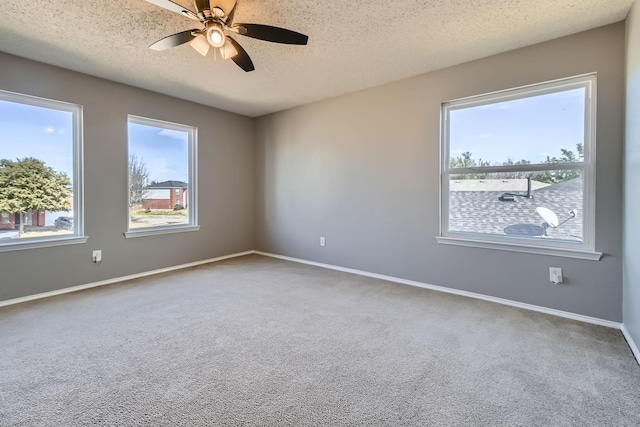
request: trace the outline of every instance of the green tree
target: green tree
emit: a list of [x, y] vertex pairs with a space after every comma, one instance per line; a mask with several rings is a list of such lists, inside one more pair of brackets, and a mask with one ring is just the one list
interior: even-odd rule
[[[522, 179], [531, 176], [532, 180], [553, 184], [580, 177], [580, 172], [576, 170], [555, 170], [553, 171], [544, 171], [535, 173], [527, 172], [505, 172], [483, 173], [472, 173], [468, 174], [452, 175], [451, 178], [456, 180], [465, 179]], [[560, 149], [561, 155], [558, 157], [552, 157], [548, 156], [543, 164], [558, 164], [580, 162], [584, 160], [584, 148], [583, 144], [576, 144], [576, 153], [568, 149]], [[458, 156], [450, 159], [450, 168], [466, 168], [491, 166], [490, 161], [477, 160], [473, 159], [471, 152], [465, 152]], [[507, 161], [503, 162], [501, 166], [526, 165], [532, 164], [531, 162], [523, 159], [518, 161], [508, 158]], [[495, 162], [494, 167], [500, 164]]]
[[[460, 156], [454, 157], [450, 159], [450, 168], [460, 168], [483, 167], [490, 166], [490, 162], [480, 159], [477, 161], [472, 158], [472, 152], [465, 152]], [[488, 174], [484, 173], [469, 173], [471, 174], [454, 175], [451, 179], [486, 179]]]
[[[557, 183], [580, 177], [580, 172], [576, 170], [559, 170], [557, 171], [546, 171], [538, 173], [532, 176], [532, 179], [542, 182], [549, 183]], [[566, 163], [581, 162], [584, 158], [584, 148], [583, 144], [576, 144], [576, 153], [567, 149], [561, 149], [561, 157], [551, 157], [549, 155], [544, 163], [549, 164]]]
[[32, 157], [26, 157], [15, 161], [4, 159], [0, 160], [0, 211], [20, 214], [20, 230], [24, 232], [25, 215], [29, 210], [56, 211], [67, 211], [71, 209], [70, 199], [71, 191], [71, 180], [65, 173], [56, 171], [49, 167], [42, 161]]
[[[524, 179], [529, 176], [530, 172], [515, 172], [499, 172], [491, 173], [489, 177], [492, 179]], [[501, 166], [526, 165], [532, 164], [529, 160], [522, 159], [524, 160], [515, 161], [511, 158], [507, 158], [507, 161], [503, 162]]]

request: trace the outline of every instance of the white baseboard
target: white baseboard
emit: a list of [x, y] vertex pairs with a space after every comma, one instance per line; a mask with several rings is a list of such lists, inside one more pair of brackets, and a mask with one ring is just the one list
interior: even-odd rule
[[420, 282], [382, 275], [359, 270], [305, 260], [259, 251], [254, 251], [256, 254], [290, 261], [359, 275], [388, 281], [413, 286], [482, 300], [538, 312], [597, 325], [618, 329], [622, 329], [622, 324], [615, 322], [569, 312], [528, 304], [481, 294], [428, 284]]
[[200, 261], [144, 272], [135, 274], [106, 280], [62, 289], [53, 291], [36, 294], [8, 300], [0, 301], [0, 307], [18, 304], [43, 298], [51, 297], [78, 291], [112, 284], [149, 276], [178, 270], [216, 262], [232, 258], [248, 255], [255, 253], [254, 251], [245, 251], [247, 252], [238, 253]]
[[639, 365], [640, 363], [640, 350], [633, 339], [630, 333], [624, 324], [622, 324], [621, 329], [622, 332], [631, 350], [635, 357]]
[[255, 254], [329, 269], [388, 281], [472, 298], [543, 313], [565, 318], [603, 326], [621, 330], [636, 358], [640, 362], [640, 351], [626, 328], [623, 324], [606, 320], [578, 314], [509, 300], [461, 290], [428, 284], [364, 271], [285, 256], [259, 251], [253, 250], [195, 262], [144, 272], [62, 289], [8, 300], [0, 301], [0, 307], [7, 306], [40, 299], [116, 283], [197, 266], [216, 262], [232, 258]]

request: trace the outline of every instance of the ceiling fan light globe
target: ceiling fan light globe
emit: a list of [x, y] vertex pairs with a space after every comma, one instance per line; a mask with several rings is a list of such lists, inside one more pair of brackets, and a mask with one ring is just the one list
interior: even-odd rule
[[210, 45], [206, 37], [202, 35], [198, 35], [200, 36], [195, 37], [191, 43], [190, 42], [190, 46], [203, 56], [206, 56], [211, 46]]
[[219, 32], [215, 31], [212, 31], [210, 34], [210, 38], [213, 44], [218, 44], [222, 41], [222, 37]]
[[207, 39], [211, 46], [219, 48], [225, 45], [226, 38], [222, 29], [218, 26], [213, 25], [207, 31]]
[[233, 45], [233, 44], [227, 41], [224, 46], [220, 48], [220, 52], [223, 59], [229, 59], [234, 57], [239, 53], [236, 49]]

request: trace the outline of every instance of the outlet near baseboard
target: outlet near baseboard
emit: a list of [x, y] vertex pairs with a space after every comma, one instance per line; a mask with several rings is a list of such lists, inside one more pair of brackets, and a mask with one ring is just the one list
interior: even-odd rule
[[561, 268], [554, 267], [550, 267], [549, 270], [549, 279], [551, 283], [555, 284], [559, 284], [563, 282], [562, 272]]

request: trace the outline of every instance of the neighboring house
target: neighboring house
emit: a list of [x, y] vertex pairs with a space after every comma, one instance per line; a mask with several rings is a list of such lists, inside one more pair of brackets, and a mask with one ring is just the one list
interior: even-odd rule
[[[0, 212], [0, 229], [17, 229], [20, 225], [21, 217], [19, 213], [14, 213]], [[45, 226], [45, 211], [35, 210], [37, 211], [32, 211], [25, 216], [26, 221], [24, 225], [35, 226]]]
[[[55, 220], [62, 216], [73, 216], [73, 211], [56, 211], [30, 210], [25, 216], [25, 226], [38, 227], [51, 227], [55, 225]], [[21, 218], [20, 213], [16, 213], [0, 212], [0, 229], [18, 229], [20, 226]], [[69, 206], [73, 206], [73, 197], [68, 197]]]
[[571, 210], [576, 211], [576, 216], [558, 228], [547, 228], [547, 236], [552, 237], [581, 240], [582, 236], [582, 177], [555, 184], [548, 184], [532, 180], [532, 198], [515, 196], [512, 201], [501, 201], [500, 197], [505, 193], [527, 194], [526, 179], [451, 180], [450, 199], [449, 228], [456, 231], [497, 234], [506, 234], [516, 226], [525, 224], [542, 226], [544, 221], [536, 211], [536, 207], [545, 207], [555, 213], [561, 221], [568, 218]]
[[172, 209], [177, 205], [182, 205], [183, 207], [187, 207], [189, 203], [188, 190], [188, 184], [181, 181], [166, 181], [158, 183], [154, 183], [146, 187], [147, 190], [142, 201], [142, 209]]

